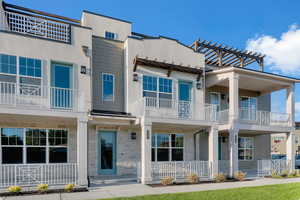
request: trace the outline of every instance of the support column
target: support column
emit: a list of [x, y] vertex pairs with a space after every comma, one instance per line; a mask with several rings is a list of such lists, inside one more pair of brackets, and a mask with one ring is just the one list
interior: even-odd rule
[[289, 125], [294, 127], [295, 121], [295, 93], [294, 88], [295, 88], [294, 84], [291, 84], [291, 86], [287, 88], [286, 97], [286, 111], [290, 118]]
[[209, 153], [208, 157], [209, 163], [211, 167], [211, 178], [214, 178], [218, 173], [219, 172], [218, 167], [218, 131], [217, 127], [212, 126], [209, 131], [209, 135], [208, 142]]
[[234, 174], [239, 170], [238, 155], [238, 134], [239, 130], [237, 129], [233, 129], [229, 130], [229, 169], [229, 175], [230, 177], [234, 177]]
[[84, 118], [78, 118], [77, 123], [77, 155], [78, 175], [78, 184], [83, 186], [87, 186], [88, 184], [88, 158], [87, 160], [88, 152], [87, 143], [88, 143], [87, 139], [88, 119], [83, 117]]
[[287, 165], [291, 164], [290, 165], [290, 172], [292, 172], [295, 168], [295, 147], [294, 149], [295, 145], [295, 137], [294, 133], [290, 132], [291, 133], [287, 133], [286, 151], [287, 157]]
[[151, 180], [152, 182], [151, 171], [151, 149], [152, 129], [152, 123], [148, 121], [142, 120], [141, 127], [141, 180], [142, 184], [145, 184], [150, 182]]
[[232, 124], [236, 123], [238, 121], [239, 117], [239, 78], [238, 74], [232, 73], [229, 78], [229, 123]]

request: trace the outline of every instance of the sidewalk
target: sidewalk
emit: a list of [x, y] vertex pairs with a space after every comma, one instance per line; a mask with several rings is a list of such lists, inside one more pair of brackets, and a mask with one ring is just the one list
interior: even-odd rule
[[268, 185], [279, 184], [291, 183], [300, 182], [300, 178], [278, 179], [264, 178], [250, 181], [240, 182], [214, 183], [195, 185], [167, 186], [169, 187], [157, 187], [155, 188], [148, 186], [136, 183], [128, 183], [120, 185], [103, 186], [99, 188], [90, 188], [90, 192], [74, 193], [67, 193], [61, 194], [61, 199], [59, 194], [41, 195], [28, 196], [12, 197], [4, 198], [10, 200], [92, 200], [104, 198], [127, 197], [156, 194], [173, 193], [190, 192], [210, 190], [226, 189], [242, 187], [247, 187]]

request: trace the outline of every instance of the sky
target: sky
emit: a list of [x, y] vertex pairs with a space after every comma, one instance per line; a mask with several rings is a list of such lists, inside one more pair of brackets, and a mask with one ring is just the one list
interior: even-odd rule
[[[83, 1], [75, 0], [53, 0], [49, 1], [33, 0], [6, 0], [6, 2], [26, 7], [40, 10], [73, 18], [80, 19], [82, 10], [87, 10], [114, 17], [130, 21], [133, 23], [133, 31], [156, 36], [159, 35], [175, 38], [188, 45], [198, 38], [208, 40], [219, 42], [236, 48], [253, 50], [266, 54], [266, 71], [294, 77], [300, 78], [300, 0], [253, 0], [249, 1], [233, 0], [212, 0], [208, 1], [200, 0], [153, 0], [149, 1], [133, 0], [87, 0]], [[280, 91], [272, 94], [272, 111], [277, 112], [285, 112], [285, 91]], [[300, 121], [300, 84], [296, 84], [296, 120]]]

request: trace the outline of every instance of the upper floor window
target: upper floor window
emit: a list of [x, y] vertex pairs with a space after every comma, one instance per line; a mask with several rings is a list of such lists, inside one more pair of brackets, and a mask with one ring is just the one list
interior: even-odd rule
[[104, 73], [102, 75], [102, 93], [103, 101], [114, 101], [114, 76], [115, 75]]
[[118, 37], [117, 33], [109, 32], [110, 31], [105, 31], [105, 38], [110, 39], [117, 40], [118, 38]]
[[238, 146], [238, 156], [239, 160], [253, 160], [254, 154], [254, 138], [252, 137], [239, 137]]
[[7, 55], [3, 54], [0, 54], [0, 73], [14, 74], [15, 76], [16, 72], [16, 56]]
[[240, 113], [241, 119], [246, 120], [256, 120], [257, 108], [257, 98], [253, 97], [240, 97]]
[[144, 75], [143, 78], [143, 96], [145, 97], [149, 97], [154, 98], [148, 102], [154, 105], [151, 106], [155, 106], [158, 105], [161, 107], [170, 107], [172, 104], [172, 80], [170, 79], [164, 78]]
[[19, 71], [20, 75], [34, 77], [41, 77], [42, 69], [41, 70], [42, 66], [41, 60], [37, 59], [21, 57], [19, 57]]

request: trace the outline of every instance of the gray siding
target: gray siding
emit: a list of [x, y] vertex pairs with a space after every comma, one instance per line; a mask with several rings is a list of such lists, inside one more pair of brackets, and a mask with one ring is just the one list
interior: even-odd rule
[[[124, 80], [123, 82], [124, 76], [124, 66], [123, 62], [124, 58], [123, 47], [123, 43], [118, 41], [108, 40], [103, 38], [97, 37], [93, 37], [93, 43], [92, 41], [93, 49], [93, 60], [92, 58], [93, 75], [92, 80], [93, 78], [93, 92], [92, 99], [93, 109], [98, 110], [102, 110], [120, 112], [124, 112]], [[102, 94], [102, 73], [108, 73], [113, 74], [115, 78], [114, 93], [115, 97], [113, 102], [107, 102], [103, 101]]]

